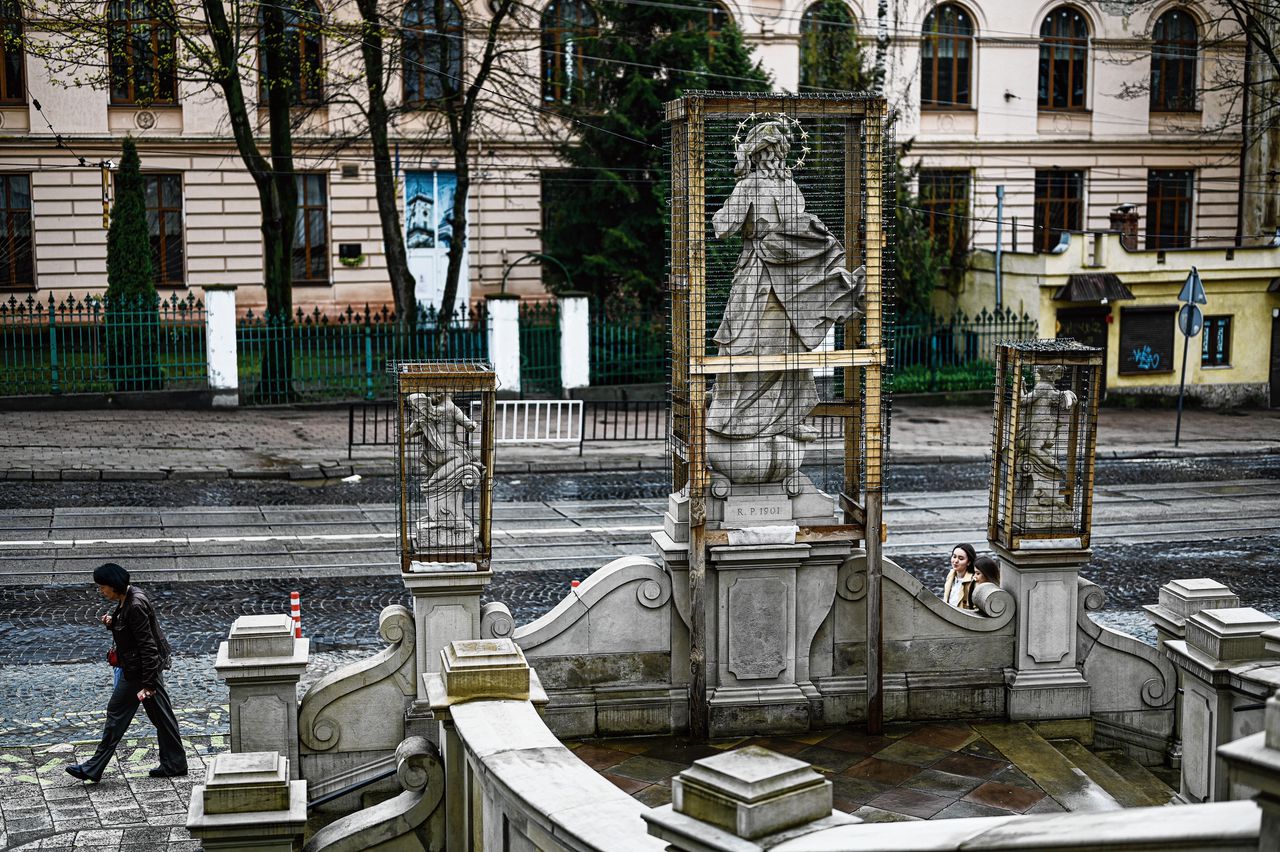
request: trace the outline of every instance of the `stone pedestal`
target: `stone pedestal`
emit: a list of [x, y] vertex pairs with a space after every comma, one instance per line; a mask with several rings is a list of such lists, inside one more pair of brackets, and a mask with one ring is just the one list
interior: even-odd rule
[[221, 754], [213, 758], [206, 768], [205, 783], [194, 787], [191, 796], [186, 827], [209, 852], [292, 852], [300, 844], [307, 816], [307, 782], [290, 780], [290, 760], [274, 751], [234, 754]]
[[[1217, 755], [1227, 764], [1230, 781], [1259, 791], [1255, 798], [1263, 812], [1259, 840], [1259, 852], [1280, 852], [1280, 693], [1275, 693], [1266, 701], [1263, 731], [1222, 746]], [[1280, 660], [1280, 629], [1271, 629], [1264, 634], [1264, 643], [1268, 655]], [[1280, 688], [1280, 677], [1276, 677], [1276, 685]]]
[[1076, 666], [1077, 582], [1080, 568], [1088, 562], [1091, 551], [1078, 549], [1021, 549], [1010, 551], [993, 542], [992, 547], [1002, 561], [1002, 587], [1015, 598], [1018, 622], [1017, 645], [1013, 667], [1006, 671], [1006, 702], [1010, 720], [1074, 719], [1090, 717], [1090, 688]]
[[[1199, 611], [1239, 607], [1239, 599], [1227, 586], [1208, 578], [1173, 580], [1160, 588], [1158, 604], [1142, 606], [1149, 620], [1156, 629], [1157, 647], [1163, 648], [1168, 641], [1185, 639], [1185, 620]], [[1181, 693], [1175, 695], [1174, 729], [1165, 761], [1170, 768], [1180, 769], [1182, 752], [1181, 732], [1178, 728], [1181, 715]]]
[[[1219, 746], [1261, 729], [1258, 713], [1236, 710], [1261, 701], [1280, 684], [1280, 647], [1269, 649], [1263, 632], [1280, 627], [1280, 623], [1253, 608], [1206, 609], [1186, 619], [1186, 640], [1168, 640], [1164, 650], [1177, 668], [1182, 697], [1180, 728], [1183, 740], [1180, 797], [1187, 802], [1226, 801], [1233, 798], [1228, 774], [1218, 752]], [[1269, 663], [1276, 683], [1270, 683], [1256, 671]]]
[[473, 783], [462, 743], [454, 726], [450, 710], [455, 705], [474, 700], [502, 700], [529, 701], [539, 708], [546, 705], [548, 698], [534, 670], [529, 667], [522, 651], [510, 638], [454, 641], [438, 652], [435, 670], [421, 674], [422, 690], [427, 697], [427, 704], [439, 723], [438, 742], [445, 769], [445, 820], [446, 850], [460, 850], [472, 848], [470, 841], [474, 836], [470, 806], [473, 800]]
[[[412, 562], [410, 572], [402, 573], [402, 581], [413, 597], [413, 606], [417, 643], [417, 669], [418, 673], [437, 672], [441, 670], [440, 654], [451, 641], [480, 639], [481, 633], [481, 594], [492, 578], [492, 571], [476, 571], [474, 563], [428, 563]], [[426, 697], [420, 680], [418, 698], [423, 701]]]
[[218, 677], [228, 683], [232, 753], [276, 751], [284, 755], [295, 780], [299, 777], [298, 708], [297, 684], [309, 661], [309, 639], [295, 639], [293, 623], [287, 614], [240, 616], [232, 626], [228, 639], [220, 644], [215, 666]]
[[776, 844], [782, 831], [789, 840], [820, 830], [860, 822], [856, 817], [832, 812], [832, 784], [803, 762], [754, 745], [700, 760], [672, 780], [672, 804], [643, 814], [650, 834], [668, 843], [670, 850], [744, 852], [769, 848]]
[[487, 340], [488, 356], [494, 367], [498, 390], [515, 394], [520, 391], [519, 298], [516, 294], [503, 294], [486, 295], [486, 307], [488, 318]]

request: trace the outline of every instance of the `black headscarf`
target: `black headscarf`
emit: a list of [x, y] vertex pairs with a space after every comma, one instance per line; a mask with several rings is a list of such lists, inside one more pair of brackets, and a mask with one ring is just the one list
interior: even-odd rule
[[121, 594], [125, 593], [129, 585], [130, 576], [127, 570], [115, 563], [105, 563], [94, 569], [93, 576], [95, 583], [108, 586]]

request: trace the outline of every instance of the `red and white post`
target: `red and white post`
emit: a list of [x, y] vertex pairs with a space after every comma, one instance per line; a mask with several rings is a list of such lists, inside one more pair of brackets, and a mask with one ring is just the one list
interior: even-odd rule
[[300, 604], [300, 593], [296, 591], [290, 592], [290, 615], [293, 622], [295, 638], [302, 639]]

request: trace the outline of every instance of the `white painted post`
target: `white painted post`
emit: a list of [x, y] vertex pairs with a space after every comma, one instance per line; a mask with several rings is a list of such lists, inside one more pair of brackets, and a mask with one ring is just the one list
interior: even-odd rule
[[565, 390], [590, 386], [589, 300], [585, 293], [570, 292], [558, 296], [559, 312], [561, 384]]
[[209, 387], [213, 394], [212, 403], [215, 407], [233, 407], [238, 405], [238, 367], [236, 345], [236, 285], [232, 284], [204, 285], [206, 328], [206, 352]]
[[488, 343], [489, 359], [494, 367], [499, 391], [519, 392], [520, 388], [519, 296], [506, 294], [490, 295], [486, 299], [488, 318]]

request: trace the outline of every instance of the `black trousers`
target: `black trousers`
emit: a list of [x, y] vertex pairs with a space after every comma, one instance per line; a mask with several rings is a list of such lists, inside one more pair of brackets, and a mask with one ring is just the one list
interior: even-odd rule
[[139, 703], [137, 693], [142, 687], [121, 675], [114, 689], [107, 707], [107, 716], [102, 740], [93, 757], [82, 765], [83, 770], [95, 779], [101, 776], [121, 740], [127, 731], [141, 703], [148, 717], [158, 731], [160, 767], [170, 772], [183, 772], [187, 770], [187, 762], [176, 719], [163, 680], [153, 696]]

